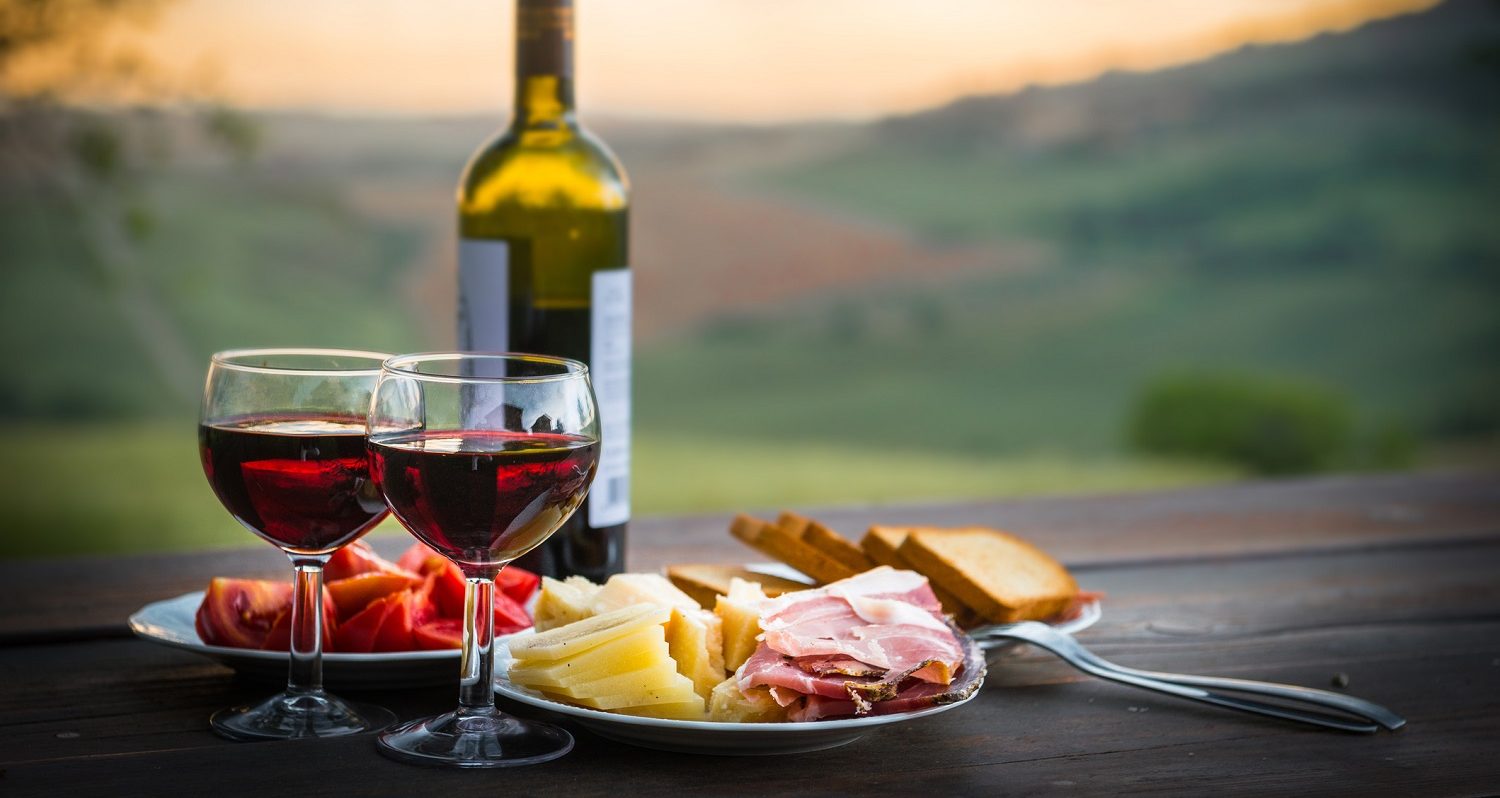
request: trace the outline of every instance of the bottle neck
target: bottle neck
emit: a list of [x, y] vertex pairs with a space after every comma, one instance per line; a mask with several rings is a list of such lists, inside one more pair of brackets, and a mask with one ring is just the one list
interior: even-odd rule
[[573, 71], [573, 0], [517, 0], [515, 109], [513, 125], [520, 128], [571, 126], [574, 116]]

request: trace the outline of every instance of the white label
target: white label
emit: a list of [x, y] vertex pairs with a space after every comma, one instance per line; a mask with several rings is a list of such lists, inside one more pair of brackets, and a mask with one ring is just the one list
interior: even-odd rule
[[503, 241], [462, 238], [459, 244], [458, 341], [460, 350], [475, 352], [509, 352], [508, 319], [508, 244]]
[[599, 528], [628, 522], [630, 514], [630, 488], [632, 279], [630, 269], [595, 271], [592, 276], [590, 363], [591, 377], [600, 413], [601, 443], [598, 469], [589, 496], [589, 526]]

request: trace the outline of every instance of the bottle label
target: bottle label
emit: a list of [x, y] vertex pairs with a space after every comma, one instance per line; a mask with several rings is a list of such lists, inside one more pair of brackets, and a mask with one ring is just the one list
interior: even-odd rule
[[[627, 522], [630, 515], [630, 495], [632, 278], [629, 268], [596, 271], [592, 274], [588, 363], [599, 410], [601, 433], [599, 466], [588, 499], [588, 525], [597, 529]], [[509, 248], [505, 241], [461, 238], [459, 245], [458, 339], [461, 350], [503, 352], [512, 350], [509, 326]], [[496, 406], [467, 407], [464, 415], [482, 419], [499, 410]]]
[[509, 277], [508, 245], [506, 241], [461, 238], [459, 245], [458, 332], [460, 350], [492, 353], [509, 351], [509, 306], [508, 299]]
[[600, 414], [601, 438], [599, 465], [589, 496], [589, 526], [597, 528], [628, 522], [630, 514], [631, 359], [632, 283], [630, 269], [599, 270], [592, 274], [590, 370]]

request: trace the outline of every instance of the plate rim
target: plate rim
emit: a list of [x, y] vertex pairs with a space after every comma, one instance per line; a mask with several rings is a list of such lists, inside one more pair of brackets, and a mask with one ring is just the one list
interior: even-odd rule
[[[288, 652], [211, 645], [203, 642], [195, 627], [192, 632], [195, 642], [183, 639], [180, 635], [159, 633], [160, 626], [149, 621], [144, 617], [154, 610], [174, 609], [177, 604], [200, 604], [206, 591], [193, 591], [170, 598], [148, 603], [131, 614], [128, 619], [128, 626], [135, 636], [146, 641], [214, 657], [261, 660], [267, 662], [285, 662], [289, 656]], [[457, 660], [462, 652], [456, 649], [374, 653], [324, 652], [322, 656], [325, 663], [388, 663]]]
[[[508, 681], [508, 672], [512, 661], [506, 649], [504, 659], [497, 657], [495, 683], [496, 692], [530, 706], [567, 715], [586, 721], [595, 721], [607, 724], [682, 731], [742, 732], [768, 732], [786, 734], [819, 730], [834, 731], [857, 731], [930, 716], [962, 706], [978, 696], [984, 684], [983, 677], [969, 695], [959, 700], [901, 713], [850, 718], [806, 721], [746, 722], [707, 721], [658, 718], [620, 714], [554, 701]], [[513, 639], [535, 633], [531, 629], [496, 638], [496, 644], [506, 644]]]

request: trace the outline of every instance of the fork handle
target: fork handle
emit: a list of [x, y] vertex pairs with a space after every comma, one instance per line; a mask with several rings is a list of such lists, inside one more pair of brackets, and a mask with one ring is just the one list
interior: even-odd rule
[[[1114, 664], [1090, 652], [1073, 638], [1041, 624], [1020, 623], [986, 630], [988, 637], [1004, 637], [1027, 642], [1052, 652], [1080, 671], [1112, 681], [1225, 708], [1351, 732], [1374, 733], [1382, 726], [1394, 730], [1406, 722], [1396, 713], [1370, 702], [1320, 690], [1263, 682], [1136, 670]], [[1329, 714], [1262, 702], [1210, 691], [1207, 687], [1269, 696], [1306, 705], [1345, 712], [1362, 718], [1367, 722], [1359, 722]]]
[[1183, 686], [1233, 691], [1325, 706], [1369, 719], [1389, 730], [1397, 730], [1407, 722], [1403, 717], [1381, 705], [1355, 697], [1323, 690], [1292, 685], [1231, 678], [1169, 673], [1135, 669], [1109, 662], [1115, 672]]

